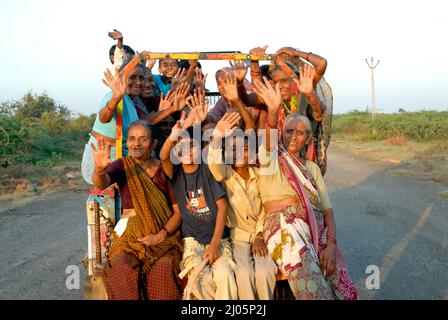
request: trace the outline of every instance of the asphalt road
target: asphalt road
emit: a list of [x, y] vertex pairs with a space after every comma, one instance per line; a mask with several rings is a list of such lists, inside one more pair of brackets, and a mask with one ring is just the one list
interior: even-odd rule
[[[336, 216], [338, 242], [343, 250], [353, 279], [359, 291], [361, 299], [448, 299], [448, 200], [437, 194], [448, 189], [447, 185], [395, 175], [392, 165], [359, 157], [336, 148], [331, 148], [329, 154], [329, 171], [325, 177]], [[81, 263], [87, 247], [85, 204], [87, 194], [83, 191], [69, 191], [38, 198], [30, 203], [10, 209], [11, 203], [0, 205], [0, 299], [82, 299], [82, 281], [87, 274]], [[73, 265], [80, 269], [80, 289], [67, 289], [66, 280], [69, 275], [73, 275]], [[380, 289], [368, 289], [365, 282], [372, 283], [374, 275], [368, 267], [379, 270]], [[68, 267], [71, 274], [66, 273]]]

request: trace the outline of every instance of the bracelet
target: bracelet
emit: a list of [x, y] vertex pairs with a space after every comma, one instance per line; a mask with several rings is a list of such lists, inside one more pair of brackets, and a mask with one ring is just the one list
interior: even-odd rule
[[94, 174], [96, 174], [98, 176], [104, 176], [106, 173], [106, 171], [101, 172], [103, 173], [98, 173], [98, 172], [94, 170]]
[[109, 102], [109, 100], [106, 104], [106, 106], [107, 110], [111, 112], [116, 112], [110, 109], [108, 104]]
[[335, 238], [335, 237], [332, 236], [328, 234], [327, 237], [327, 241], [334, 242], [332, 243], [337, 244], [337, 242]]
[[269, 122], [267, 118], [266, 121], [265, 120], [267, 126], [271, 129], [278, 129], [277, 126], [272, 126]]

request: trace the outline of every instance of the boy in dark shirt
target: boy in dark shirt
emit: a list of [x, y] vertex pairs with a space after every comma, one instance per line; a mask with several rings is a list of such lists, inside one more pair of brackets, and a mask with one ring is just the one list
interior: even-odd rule
[[[184, 251], [181, 263], [181, 278], [192, 273], [201, 264], [203, 259], [209, 259], [209, 264], [205, 268], [193, 287], [192, 294], [199, 300], [237, 300], [237, 290], [234, 273], [235, 265], [232, 258], [232, 251], [229, 236], [229, 229], [225, 226], [227, 215], [227, 204], [225, 191], [213, 177], [207, 165], [200, 162], [201, 147], [199, 143], [190, 137], [185, 137], [186, 129], [193, 124], [193, 118], [200, 122], [207, 114], [208, 104], [202, 94], [195, 94], [196, 99], [192, 101], [193, 108], [189, 116], [185, 121], [185, 114], [173, 128], [170, 136], [166, 141], [160, 153], [160, 157], [165, 174], [171, 179], [182, 218], [182, 232], [184, 243]], [[172, 163], [181, 162], [177, 166]], [[182, 134], [185, 138], [179, 139]]]

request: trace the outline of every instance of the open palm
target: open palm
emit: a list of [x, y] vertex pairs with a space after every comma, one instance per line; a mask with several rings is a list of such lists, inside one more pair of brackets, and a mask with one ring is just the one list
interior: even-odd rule
[[258, 79], [255, 79], [254, 84], [254, 90], [257, 95], [263, 99], [270, 112], [276, 113], [279, 109], [280, 105], [282, 101], [279, 84], [277, 83], [274, 88], [270, 82], [268, 81], [266, 77], [263, 77], [263, 82]]
[[98, 142], [98, 148], [97, 150], [91, 141], [90, 145], [94, 159], [95, 167], [95, 169], [99, 171], [103, 171], [111, 164], [110, 153], [111, 146], [109, 143], [105, 144], [103, 139], [99, 138], [97, 142]]
[[299, 80], [295, 79], [294, 80], [300, 93], [307, 95], [311, 94], [313, 91], [313, 81], [315, 74], [315, 69], [309, 65], [305, 64], [304, 67], [299, 67], [300, 78]]

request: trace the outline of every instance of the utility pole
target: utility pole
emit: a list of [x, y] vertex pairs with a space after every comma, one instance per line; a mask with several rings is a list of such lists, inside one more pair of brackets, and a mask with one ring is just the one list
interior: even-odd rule
[[371, 71], [371, 104], [372, 120], [374, 120], [375, 119], [376, 109], [375, 87], [374, 80], [374, 70], [379, 63], [380, 61], [378, 60], [375, 64], [373, 56], [372, 58], [371, 56], [370, 62], [369, 64], [368, 59], [365, 60]]

